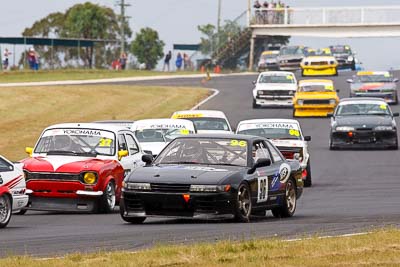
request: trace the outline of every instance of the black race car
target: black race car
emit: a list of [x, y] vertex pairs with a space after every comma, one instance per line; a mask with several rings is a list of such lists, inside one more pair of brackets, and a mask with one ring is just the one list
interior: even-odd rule
[[356, 62], [355, 55], [351, 50], [350, 46], [346, 45], [336, 45], [334, 46], [330, 46], [331, 54], [335, 57], [338, 62], [338, 68], [341, 69], [351, 68], [351, 70], [356, 70]]
[[397, 113], [392, 113], [390, 107], [384, 100], [377, 98], [346, 98], [341, 99], [333, 114], [328, 115], [331, 119], [331, 126], [329, 146], [331, 150], [339, 148], [372, 148], [377, 147], [393, 149], [398, 149], [397, 127], [394, 118], [400, 115]]
[[290, 161], [286, 160], [275, 146], [265, 138], [252, 136], [227, 134], [219, 135], [209, 135], [179, 136], [167, 146], [153, 162], [150, 155], [142, 156], [147, 166], [134, 171], [124, 180], [122, 197], [120, 203], [120, 213], [123, 220], [132, 223], [142, 223], [148, 216], [167, 216], [193, 218], [226, 217], [234, 217], [237, 221], [248, 222], [251, 214], [264, 215], [266, 210], [272, 210], [274, 217], [291, 217], [295, 213], [297, 202], [303, 191], [302, 168], [297, 160]]

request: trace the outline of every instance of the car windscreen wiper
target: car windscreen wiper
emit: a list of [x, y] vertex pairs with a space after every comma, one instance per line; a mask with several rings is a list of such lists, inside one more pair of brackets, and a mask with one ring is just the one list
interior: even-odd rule
[[88, 151], [90, 152], [74, 152], [76, 155], [90, 157], [95, 157], [99, 154], [93, 151]]
[[77, 155], [77, 153], [72, 151], [55, 150], [54, 150], [51, 150], [46, 153], [48, 155]]
[[236, 164], [224, 163], [207, 163], [207, 165], [216, 165], [227, 166], [231, 166], [244, 167], [244, 166]]
[[184, 161], [178, 161], [176, 162], [161, 162], [156, 165], [161, 164], [205, 164], [200, 162]]

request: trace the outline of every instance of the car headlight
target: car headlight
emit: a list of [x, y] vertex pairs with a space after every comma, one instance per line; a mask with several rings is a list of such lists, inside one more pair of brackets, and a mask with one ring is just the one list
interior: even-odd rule
[[257, 91], [258, 96], [259, 95], [263, 95], [265, 93], [262, 91]]
[[352, 56], [350, 56], [346, 59], [349, 61], [353, 61], [354, 59], [354, 57]]
[[310, 64], [309, 62], [304, 62], [304, 66], [305, 64], [306, 66]]
[[354, 127], [344, 126], [338, 126], [340, 127], [336, 127], [336, 131], [340, 131], [345, 132], [354, 131], [355, 129]]
[[330, 99], [329, 102], [330, 105], [335, 105], [336, 104], [336, 100], [334, 99]]
[[190, 187], [190, 191], [193, 192], [227, 192], [230, 190], [231, 186], [229, 185], [191, 185]]
[[297, 103], [299, 105], [303, 105], [304, 104], [304, 100], [298, 100]]
[[336, 64], [335, 63], [335, 61], [330, 61], [329, 63], [332, 65]]
[[375, 127], [375, 130], [378, 131], [389, 131], [393, 130], [393, 127], [391, 126], [379, 126]]
[[294, 95], [295, 91], [289, 91], [288, 94], [290, 95]]
[[83, 181], [86, 185], [87, 184], [91, 185], [96, 183], [97, 181], [97, 177], [96, 173], [91, 172], [87, 172], [83, 174]]
[[151, 191], [151, 187], [150, 183], [139, 183], [125, 182], [124, 180], [123, 184], [123, 188], [130, 190]]

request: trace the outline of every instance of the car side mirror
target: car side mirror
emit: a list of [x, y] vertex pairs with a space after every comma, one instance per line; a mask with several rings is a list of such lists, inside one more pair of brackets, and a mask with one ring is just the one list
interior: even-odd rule
[[143, 150], [143, 153], [148, 154], [153, 156], [153, 155], [152, 151], [148, 150]]
[[394, 78], [393, 81], [395, 83], [399, 82], [399, 79], [398, 78]]
[[255, 85], [256, 83], [256, 81], [252, 81], [252, 84]]
[[339, 93], [340, 91], [341, 90], [337, 89], [336, 92]]
[[118, 151], [118, 159], [120, 160], [124, 157], [128, 156], [128, 151], [126, 150], [122, 150]]
[[142, 155], [142, 161], [146, 163], [145, 167], [146, 166], [150, 166], [153, 160], [153, 156], [150, 154], [146, 154]]
[[334, 118], [333, 113], [328, 113], [327, 116], [329, 118], [333, 118], [333, 116]]
[[346, 82], [349, 83], [353, 83], [353, 79], [347, 79]]
[[394, 112], [396, 113], [393, 113], [393, 117], [399, 117], [400, 114], [398, 112]]
[[26, 146], [25, 151], [29, 156], [30, 157], [32, 157], [33, 152], [33, 148], [31, 147], [27, 147]]
[[258, 159], [251, 169], [247, 172], [250, 174], [254, 172], [257, 168], [270, 166], [271, 164], [271, 160], [267, 158], [261, 158], [259, 159]]
[[311, 141], [311, 136], [304, 136], [304, 140], [307, 141]]

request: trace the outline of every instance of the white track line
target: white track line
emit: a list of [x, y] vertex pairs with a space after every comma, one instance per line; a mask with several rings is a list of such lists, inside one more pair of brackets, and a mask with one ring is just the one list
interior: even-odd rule
[[[106, 83], [129, 82], [141, 81], [162, 80], [174, 79], [195, 78], [205, 78], [205, 74], [193, 74], [191, 75], [170, 75], [150, 76], [134, 77], [116, 78], [102, 79], [80, 80], [53, 81], [39, 82], [31, 82], [9, 83], [0, 83], [0, 87], [9, 87], [30, 86], [39, 86], [62, 85], [74, 85], [89, 84]], [[243, 73], [221, 74], [210, 74], [211, 77], [242, 76], [256, 73], [245, 72]]]
[[205, 99], [200, 102], [190, 109], [192, 110], [199, 109], [199, 107], [207, 102], [219, 94], [220, 91], [216, 89], [207, 89], [214, 92], [213, 93], [213, 94], [209, 96]]
[[[330, 235], [317, 237], [315, 238], [319, 239], [333, 238], [348, 237], [357, 236], [370, 234], [373, 232], [362, 232], [358, 233], [354, 233], [332, 236]], [[307, 238], [300, 238], [292, 239], [282, 240], [285, 242], [292, 242], [308, 240], [314, 239], [311, 237]]]

